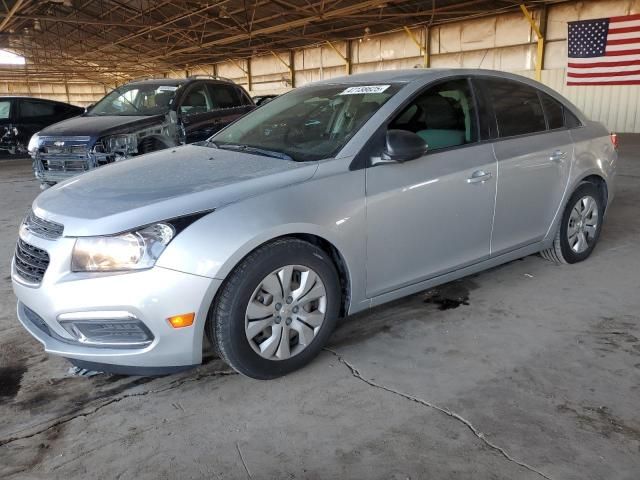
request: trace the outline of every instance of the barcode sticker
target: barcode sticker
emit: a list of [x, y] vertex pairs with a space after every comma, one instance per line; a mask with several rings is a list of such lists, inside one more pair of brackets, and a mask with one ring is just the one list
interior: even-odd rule
[[379, 93], [383, 92], [391, 86], [389, 85], [374, 85], [372, 86], [363, 86], [349, 87], [339, 94], [342, 95], [355, 95], [362, 94]]

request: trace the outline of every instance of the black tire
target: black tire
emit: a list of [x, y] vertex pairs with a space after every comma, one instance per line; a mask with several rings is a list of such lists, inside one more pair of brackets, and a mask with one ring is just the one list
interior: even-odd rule
[[[280, 377], [298, 369], [310, 362], [323, 348], [335, 327], [340, 312], [341, 292], [338, 274], [334, 264], [328, 254], [313, 244], [295, 238], [283, 238], [258, 248], [242, 260], [227, 278], [219, 291], [207, 323], [207, 333], [214, 347], [222, 359], [238, 372], [252, 378], [264, 380]], [[313, 269], [323, 282], [326, 292], [327, 300], [324, 320], [313, 341], [299, 353], [285, 360], [269, 360], [258, 355], [250, 345], [245, 332], [245, 315], [247, 307], [253, 293], [267, 275], [287, 265], [301, 265]]]
[[[573, 264], [584, 260], [589, 257], [594, 249], [599, 238], [603, 222], [604, 206], [602, 196], [600, 190], [592, 183], [586, 182], [579, 185], [568, 201], [552, 246], [540, 253], [543, 258], [558, 264]], [[587, 239], [588, 248], [580, 253], [573, 251], [569, 243], [568, 232], [571, 213], [578, 201], [588, 195], [595, 200], [597, 207], [598, 219], [595, 234]]]

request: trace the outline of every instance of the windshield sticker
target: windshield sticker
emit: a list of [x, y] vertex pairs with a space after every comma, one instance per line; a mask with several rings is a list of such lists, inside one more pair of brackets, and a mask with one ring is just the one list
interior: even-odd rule
[[389, 85], [375, 85], [371, 86], [362, 86], [350, 87], [339, 94], [341, 95], [357, 95], [361, 94], [382, 93], [391, 86]]
[[170, 91], [174, 91], [178, 89], [178, 87], [176, 86], [159, 86], [157, 89], [158, 92]]

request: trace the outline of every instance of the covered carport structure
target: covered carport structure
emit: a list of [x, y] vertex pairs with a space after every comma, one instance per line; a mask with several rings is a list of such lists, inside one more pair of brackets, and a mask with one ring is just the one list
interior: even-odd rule
[[[622, 137], [617, 192], [596, 250], [588, 262], [559, 267], [534, 255], [362, 313], [341, 323], [327, 348], [308, 367], [280, 379], [263, 383], [239, 376], [208, 350], [203, 364], [194, 370], [160, 378], [128, 377], [69, 370], [66, 360], [50, 355], [18, 325], [9, 276], [19, 223], [39, 190], [28, 160], [0, 161], [0, 478], [131, 479], [189, 478], [543, 479], [633, 479], [640, 470], [640, 421], [638, 417], [640, 378], [639, 220], [640, 172], [637, 137]], [[640, 132], [640, 86], [574, 87], [566, 85], [567, 22], [640, 12], [640, 0], [524, 1], [490, 0], [239, 0], [206, 1], [126, 0], [0, 0], [0, 48], [24, 57], [25, 64], [0, 66], [0, 95], [29, 95], [89, 105], [109, 90], [135, 78], [215, 75], [230, 78], [254, 94], [284, 92], [320, 79], [386, 69], [470, 67], [509, 71], [535, 78], [562, 92], [593, 118], [618, 131]]]

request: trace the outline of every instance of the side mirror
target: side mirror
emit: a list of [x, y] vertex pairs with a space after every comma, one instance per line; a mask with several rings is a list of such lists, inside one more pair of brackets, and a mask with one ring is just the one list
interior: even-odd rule
[[403, 130], [388, 130], [386, 134], [385, 145], [384, 151], [379, 159], [374, 159], [373, 164], [392, 163], [401, 163], [421, 157], [427, 152], [427, 144], [420, 136], [412, 132]]

